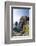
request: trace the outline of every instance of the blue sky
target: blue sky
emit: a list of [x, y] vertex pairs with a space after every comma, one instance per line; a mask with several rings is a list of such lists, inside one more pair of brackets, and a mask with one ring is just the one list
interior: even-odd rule
[[13, 11], [15, 15], [24, 16], [28, 16], [29, 14], [29, 9], [13, 9]]
[[18, 24], [20, 19], [21, 17], [22, 16], [28, 16], [29, 14], [29, 9], [13, 9], [13, 22], [14, 24], [17, 20]]

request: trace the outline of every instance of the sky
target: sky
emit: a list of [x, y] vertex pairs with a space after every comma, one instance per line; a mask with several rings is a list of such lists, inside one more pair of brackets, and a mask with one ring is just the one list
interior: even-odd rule
[[29, 16], [29, 9], [13, 9], [13, 23], [15, 23], [17, 21], [19, 23], [21, 16]]

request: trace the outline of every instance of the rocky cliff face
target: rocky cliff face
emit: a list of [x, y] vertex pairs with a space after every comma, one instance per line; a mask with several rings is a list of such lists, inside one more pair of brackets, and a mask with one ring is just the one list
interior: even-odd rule
[[[15, 25], [13, 29], [13, 35], [19, 35], [19, 37], [22, 33], [22, 31], [24, 35], [26, 33], [23, 32], [23, 28], [25, 28], [24, 26], [28, 24], [29, 26], [28, 22], [29, 24], [29, 16], [23, 16], [20, 18], [20, 22], [18, 23], [19, 22], [15, 22], [15, 24], [13, 25]], [[27, 28], [27, 26], [25, 27]], [[28, 28], [28, 30], [29, 30], [29, 29]], [[26, 29], [25, 29], [25, 30], [26, 30]]]

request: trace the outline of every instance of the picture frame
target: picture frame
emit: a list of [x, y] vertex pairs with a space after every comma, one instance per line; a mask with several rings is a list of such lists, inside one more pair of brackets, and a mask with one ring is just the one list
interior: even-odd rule
[[[6, 44], [12, 44], [12, 43], [27, 43], [27, 42], [35, 42], [35, 3], [26, 3], [26, 2], [12, 2], [12, 1], [7, 1], [5, 2], [5, 27], [4, 27], [4, 30], [5, 30], [5, 42]], [[15, 21], [16, 23], [18, 22], [18, 23], [21, 22], [19, 20], [19, 18], [23, 16], [24, 18], [26, 18], [26, 17], [30, 19], [25, 19], [25, 20], [28, 20], [29, 24], [28, 25], [29, 25], [29, 35], [27, 36], [27, 33], [21, 33], [22, 28], [20, 28], [20, 25], [19, 28], [15, 28], [18, 29], [18, 30], [13, 30], [14, 28], [13, 28], [13, 24], [15, 24]], [[22, 35], [19, 35], [19, 34], [22, 34]], [[19, 30], [19, 28], [21, 29]], [[26, 29], [27, 32], [27, 29]], [[29, 10], [29, 9], [31, 9]], [[17, 21], [17, 22], [16, 21]], [[15, 26], [14, 27], [15, 27]], [[24, 29], [24, 28], [23, 29]], [[17, 31], [17, 32], [16, 32]]]

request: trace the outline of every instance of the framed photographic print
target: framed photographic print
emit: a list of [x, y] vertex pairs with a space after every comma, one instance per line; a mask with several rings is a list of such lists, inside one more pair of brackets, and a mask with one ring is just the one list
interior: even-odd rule
[[9, 2], [11, 1], [6, 1], [5, 4], [5, 43], [9, 44], [16, 43], [20, 43], [31, 42], [35, 42], [35, 3], [31, 3], [19, 2], [11, 2], [13, 1]]

